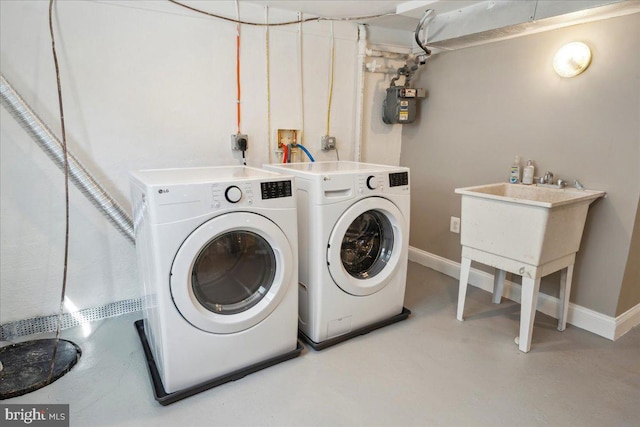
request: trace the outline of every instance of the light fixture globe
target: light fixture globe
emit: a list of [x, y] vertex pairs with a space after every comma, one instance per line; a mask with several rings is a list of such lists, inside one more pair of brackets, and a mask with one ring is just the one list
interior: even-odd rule
[[589, 47], [585, 44], [581, 42], [572, 42], [559, 49], [554, 58], [553, 63], [553, 68], [558, 75], [562, 77], [574, 77], [586, 70], [590, 64], [591, 60], [591, 52]]

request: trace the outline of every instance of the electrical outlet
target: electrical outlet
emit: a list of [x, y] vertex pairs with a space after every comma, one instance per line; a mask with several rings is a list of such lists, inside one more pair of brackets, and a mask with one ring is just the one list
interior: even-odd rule
[[460, 218], [452, 216], [450, 220], [450, 232], [456, 233], [460, 233]]
[[332, 136], [327, 135], [323, 135], [321, 138], [321, 150], [323, 151], [327, 151], [336, 149], [336, 138]]
[[246, 134], [232, 134], [231, 137], [231, 147], [233, 151], [246, 151], [248, 147], [248, 138]]

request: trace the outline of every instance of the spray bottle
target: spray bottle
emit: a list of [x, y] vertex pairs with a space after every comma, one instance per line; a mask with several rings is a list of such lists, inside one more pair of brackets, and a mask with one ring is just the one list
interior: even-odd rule
[[520, 183], [521, 179], [520, 178], [521, 165], [520, 158], [517, 154], [512, 165], [511, 164], [511, 169], [509, 181], [511, 183]]

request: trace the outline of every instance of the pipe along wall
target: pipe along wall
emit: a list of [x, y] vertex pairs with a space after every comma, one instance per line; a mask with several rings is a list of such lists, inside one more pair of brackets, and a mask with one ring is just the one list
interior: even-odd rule
[[[2, 105], [16, 120], [21, 126], [60, 169], [64, 171], [64, 156], [63, 147], [60, 141], [35, 113], [4, 77], [0, 75], [0, 97]], [[132, 219], [124, 210], [94, 178], [72, 153], [68, 152], [69, 172], [70, 179], [92, 204], [101, 211], [112, 224], [129, 240], [135, 244], [134, 232]]]

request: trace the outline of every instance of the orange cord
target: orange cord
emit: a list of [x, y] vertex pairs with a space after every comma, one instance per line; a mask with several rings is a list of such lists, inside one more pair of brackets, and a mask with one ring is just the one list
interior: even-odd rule
[[241, 99], [240, 69], [240, 24], [237, 24], [236, 53], [236, 68], [237, 90], [237, 133], [240, 134], [241, 132], [241, 107], [240, 103]]

